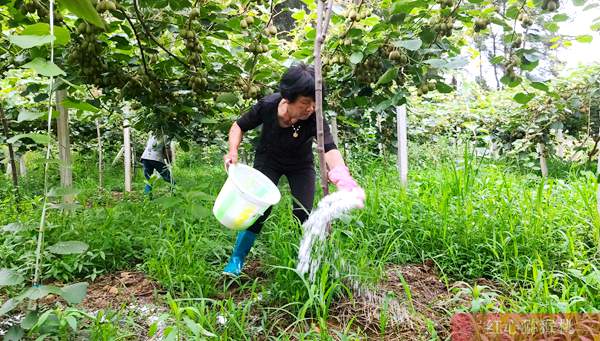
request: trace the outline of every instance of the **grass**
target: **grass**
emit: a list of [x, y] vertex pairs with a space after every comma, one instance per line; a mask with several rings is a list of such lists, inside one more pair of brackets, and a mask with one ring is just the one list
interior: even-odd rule
[[[562, 166], [547, 180], [513, 162], [474, 158], [468, 148], [455, 149], [441, 146], [411, 146], [411, 169], [408, 188], [400, 188], [393, 160], [362, 158], [359, 152], [350, 154], [351, 167], [368, 196], [366, 208], [335, 224], [325, 264], [314, 283], [309, 283], [294, 272], [301, 230], [291, 214], [291, 202], [285, 182], [280, 185], [286, 194], [267, 223], [249, 259], [259, 261], [264, 279], [225, 280], [220, 273], [233, 247], [234, 233], [221, 227], [210, 213], [212, 202], [225, 178], [218, 153], [196, 151], [181, 155], [174, 174], [179, 186], [176, 194], [171, 196], [166, 185], [158, 184], [154, 201], [148, 201], [140, 193], [144, 184], [140, 173], [137, 177], [133, 194], [115, 198], [110, 191], [97, 191], [93, 160], [83, 160], [75, 169], [77, 187], [82, 189], [77, 199], [86, 207], [67, 214], [51, 211], [46, 246], [61, 240], [81, 240], [89, 244], [89, 250], [83, 255], [47, 256], [43, 272], [46, 280], [72, 281], [82, 278], [92, 280], [100, 274], [123, 269], [140, 269], [159, 282], [171, 294], [169, 318], [173, 332], [194, 335], [216, 334], [222, 339], [243, 339], [279, 337], [289, 332], [297, 338], [327, 338], [337, 333], [339, 338], [356, 336], [354, 330], [333, 330], [328, 325], [331, 304], [343, 295], [351, 295], [348, 280], [374, 285], [390, 264], [418, 263], [432, 258], [447, 284], [458, 280], [471, 283], [482, 277], [498, 284], [493, 294], [474, 285], [467, 293], [472, 303], [463, 309], [475, 311], [529, 312], [591, 312], [600, 309], [600, 272], [599, 268], [600, 222], [596, 209], [596, 177], [584, 168]], [[32, 177], [27, 179], [19, 214], [14, 207], [8, 183], [0, 186], [2, 192], [0, 225], [19, 221], [27, 227], [22, 233], [0, 235], [0, 265], [16, 269], [31, 278], [35, 230], [40, 208], [39, 181], [34, 171]], [[120, 171], [112, 168], [106, 176], [108, 189], [120, 190]], [[233, 288], [244, 294], [242, 301], [224, 295]], [[389, 329], [385, 317], [380, 322], [381, 331]], [[222, 326], [217, 317], [224, 316], [229, 322]], [[430, 325], [431, 337], [438, 332]]]

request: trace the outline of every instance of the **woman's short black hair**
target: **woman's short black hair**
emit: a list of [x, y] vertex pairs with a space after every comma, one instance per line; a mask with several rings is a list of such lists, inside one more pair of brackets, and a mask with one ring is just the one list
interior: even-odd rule
[[279, 90], [283, 98], [293, 103], [298, 97], [303, 96], [315, 99], [315, 77], [314, 66], [300, 63], [291, 66], [285, 73], [280, 81]]

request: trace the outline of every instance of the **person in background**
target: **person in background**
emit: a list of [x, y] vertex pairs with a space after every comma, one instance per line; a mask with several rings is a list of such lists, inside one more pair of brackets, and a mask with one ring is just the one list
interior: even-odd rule
[[[279, 86], [279, 92], [267, 96], [261, 99], [245, 114], [233, 123], [229, 131], [229, 151], [224, 157], [226, 167], [238, 161], [238, 149], [245, 132], [262, 125], [261, 136], [255, 152], [254, 168], [266, 175], [276, 186], [281, 176], [285, 175], [290, 186], [292, 196], [298, 201], [293, 203], [293, 213], [301, 224], [306, 220], [313, 205], [315, 190], [316, 174], [313, 159], [313, 143], [316, 137], [315, 88], [314, 67], [304, 64], [298, 64], [290, 67], [282, 77]], [[364, 191], [351, 176], [337, 147], [330, 132], [329, 124], [324, 120], [324, 141], [325, 157], [329, 180], [336, 185], [338, 190], [343, 190], [361, 199], [364, 203], [365, 195]], [[246, 257], [271, 210], [270, 207], [252, 226], [238, 234], [232, 255], [224, 270], [225, 274], [236, 276], [240, 275]]]
[[171, 184], [175, 184], [172, 180], [171, 174], [167, 164], [171, 164], [173, 157], [170, 147], [170, 139], [166, 136], [158, 138], [152, 133], [150, 133], [147, 143], [141, 158], [141, 162], [143, 166], [144, 175], [147, 181], [144, 190], [144, 194], [151, 195], [152, 187], [148, 182], [155, 170], [156, 170], [165, 181]]

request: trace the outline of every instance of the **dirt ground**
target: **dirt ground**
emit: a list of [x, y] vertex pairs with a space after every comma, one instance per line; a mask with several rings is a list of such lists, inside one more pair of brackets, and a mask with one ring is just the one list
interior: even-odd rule
[[[450, 334], [450, 319], [453, 308], [466, 302], [457, 301], [437, 274], [433, 262], [427, 262], [423, 264], [399, 265], [391, 265], [386, 268], [387, 276], [376, 285], [369, 288], [350, 283], [352, 290], [352, 297], [346, 297], [332, 304], [330, 308], [330, 319], [329, 324], [332, 330], [349, 330], [361, 335], [366, 335], [368, 339], [375, 338], [389, 340], [419, 340], [428, 339], [433, 333], [441, 339], [446, 339]], [[91, 312], [110, 309], [145, 310], [149, 309], [156, 314], [168, 310], [160, 296], [166, 292], [155, 282], [140, 272], [130, 271], [123, 271], [100, 276], [89, 285], [86, 298], [78, 307]], [[255, 260], [246, 264], [245, 281], [266, 281], [266, 276], [259, 262]], [[249, 298], [249, 293], [241, 286], [233, 284], [216, 299], [232, 298], [239, 303]], [[56, 302], [59, 298], [52, 295], [43, 300], [44, 304], [50, 305]], [[138, 321], [142, 325], [150, 326], [148, 321]], [[140, 317], [148, 320], [149, 316]]]
[[102, 309], [118, 309], [124, 305], [135, 304], [156, 304], [158, 295], [164, 293], [160, 286], [155, 282], [149, 279], [142, 272], [132, 272], [124, 271], [116, 273], [101, 276], [88, 287], [88, 292], [81, 306], [87, 310], [94, 311]]
[[372, 338], [382, 338], [386, 340], [418, 340], [427, 339], [434, 334], [443, 340], [450, 335], [450, 311], [461, 302], [456, 301], [436, 272], [432, 261], [423, 264], [405, 265], [391, 265], [386, 268], [386, 277], [372, 288], [355, 288], [353, 300], [345, 299], [334, 304], [331, 310], [337, 325], [345, 326], [352, 321], [362, 332]]

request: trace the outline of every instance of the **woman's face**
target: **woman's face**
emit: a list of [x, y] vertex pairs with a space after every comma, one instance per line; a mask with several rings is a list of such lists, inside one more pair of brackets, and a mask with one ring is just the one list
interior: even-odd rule
[[313, 114], [315, 110], [315, 102], [312, 98], [304, 96], [300, 96], [293, 102], [288, 102], [288, 106], [287, 111], [289, 115], [290, 122], [293, 124], [300, 120], [305, 120]]

